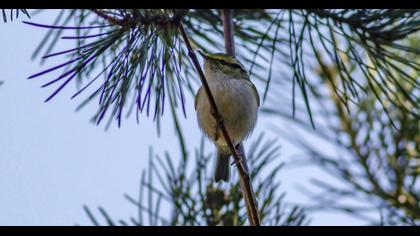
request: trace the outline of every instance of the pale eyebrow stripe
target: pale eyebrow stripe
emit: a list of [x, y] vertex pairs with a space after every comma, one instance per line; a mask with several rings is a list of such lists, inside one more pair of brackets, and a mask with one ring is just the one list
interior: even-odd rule
[[241, 63], [237, 62], [231, 62], [227, 60], [226, 59], [221, 57], [219, 58], [217, 58], [215, 57], [210, 59], [217, 61], [222, 61], [230, 65], [231, 65], [235, 66], [233, 67], [239, 69], [242, 71], [247, 73], [247, 71], [243, 65]]

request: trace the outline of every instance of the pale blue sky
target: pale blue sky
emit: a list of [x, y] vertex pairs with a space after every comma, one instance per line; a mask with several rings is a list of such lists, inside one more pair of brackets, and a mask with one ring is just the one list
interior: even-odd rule
[[[162, 138], [157, 137], [152, 119], [142, 115], [140, 125], [135, 124], [135, 115], [124, 121], [120, 130], [114, 124], [106, 133], [103, 126], [96, 126], [88, 121], [96, 108], [96, 102], [76, 114], [74, 110], [81, 100], [70, 100], [70, 96], [76, 91], [74, 85], [69, 85], [49, 103], [43, 102], [53, 90], [39, 87], [49, 79], [43, 77], [27, 81], [28, 76], [41, 70], [39, 60], [31, 61], [30, 56], [46, 31], [16, 21], [8, 24], [0, 23], [1, 36], [0, 41], [0, 81], [5, 82], [0, 87], [0, 225], [72, 225], [76, 223], [85, 225], [90, 223], [82, 208], [83, 203], [93, 208], [99, 205], [104, 206], [114, 218], [126, 218], [136, 215], [137, 209], [123, 198], [123, 193], [137, 194], [141, 170], [147, 167], [148, 150], [151, 145], [157, 150], [167, 151], [178, 154], [178, 144], [171, 122], [164, 118]], [[308, 203], [308, 199], [295, 189], [296, 185], [307, 185], [310, 177], [322, 175], [319, 171], [307, 167], [285, 170], [280, 175], [282, 184], [281, 189], [288, 192], [286, 199], [293, 202], [303, 202]], [[312, 225], [348, 225], [361, 224], [361, 221], [336, 213], [312, 213]], [[187, 102], [187, 119], [183, 120], [185, 131], [188, 135], [189, 145], [197, 146], [201, 136], [195, 117], [193, 102], [190, 98]], [[280, 138], [282, 158], [287, 159], [300, 151]], [[34, 22], [51, 23], [56, 11], [52, 10], [32, 18]], [[255, 132], [267, 131], [269, 136], [274, 136], [266, 127], [272, 120], [262, 116]], [[72, 42], [68, 41], [59, 46], [64, 49], [72, 48]], [[288, 125], [284, 122], [277, 125]]]

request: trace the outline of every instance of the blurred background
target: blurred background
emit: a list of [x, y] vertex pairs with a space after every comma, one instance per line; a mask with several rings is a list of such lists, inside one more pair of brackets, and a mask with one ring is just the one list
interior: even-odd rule
[[[288, 52], [289, 38], [281, 31], [290, 32], [288, 26], [280, 29], [273, 27], [267, 37], [278, 51], [274, 60], [269, 58], [269, 42], [262, 46], [261, 55], [256, 58], [255, 65], [245, 59], [243, 63], [257, 74], [251, 78], [256, 84], [261, 98], [265, 97], [268, 73], [272, 80], [260, 112], [257, 127], [244, 144], [251, 161], [258, 156], [268, 157], [261, 162], [265, 169], [255, 173], [254, 185], [271, 189], [274, 197], [269, 197], [261, 190], [259, 204], [267, 203], [267, 215], [277, 201], [282, 203], [280, 213], [287, 217], [295, 215], [297, 219], [285, 218], [281, 224], [337, 225], [418, 224], [420, 217], [418, 173], [419, 169], [419, 135], [418, 104], [419, 98], [418, 53], [394, 45], [395, 50], [384, 53], [387, 57], [377, 63], [368, 58], [365, 63], [376, 69], [357, 69], [357, 60], [344, 50], [332, 56], [318, 47], [319, 53], [309, 50], [287, 57], [281, 52]], [[17, 19], [1, 24], [0, 95], [0, 225], [73, 225], [110, 224], [111, 219], [124, 219], [119, 223], [150, 224], [165, 224], [161, 217], [174, 220], [177, 214], [184, 216], [177, 224], [189, 224], [189, 218], [180, 213], [191, 202], [181, 203], [180, 209], [159, 191], [152, 191], [150, 186], [165, 190], [165, 168], [172, 163], [180, 172], [195, 173], [199, 160], [206, 156], [203, 173], [209, 175], [198, 180], [217, 188], [209, 183], [214, 165], [214, 147], [208, 140], [204, 139], [196, 121], [193, 92], [198, 89], [199, 80], [192, 75], [187, 80], [197, 80], [185, 92], [185, 116], [180, 105], [173, 111], [167, 99], [164, 114], [156, 120], [153, 113], [148, 116], [142, 111], [137, 119], [134, 113], [122, 119], [120, 128], [117, 121], [97, 123], [91, 117], [98, 108], [98, 100], [93, 99], [82, 108], [77, 109], [87, 96], [99, 87], [90, 87], [80, 96], [70, 99], [94, 75], [83, 77], [86, 81], [70, 83], [48, 102], [44, 102], [58, 87], [39, 87], [55, 78], [49, 74], [28, 80], [29, 76], [69, 60], [64, 58], [39, 59], [44, 55], [73, 48], [77, 45], [77, 40], [63, 38], [47, 53], [48, 45], [36, 51], [49, 29], [26, 24], [21, 21], [61, 25], [55, 21], [61, 10], [46, 10], [35, 14], [29, 9], [30, 19], [22, 13]], [[396, 81], [413, 100], [400, 96], [391, 97], [379, 89], [376, 97], [369, 91], [369, 77], [383, 79], [382, 75], [392, 78], [382, 67], [395, 74], [390, 81]], [[307, 68], [308, 93], [315, 130], [312, 126], [303, 94], [294, 79], [295, 66], [281, 62], [297, 56]], [[359, 96], [343, 96], [346, 101], [357, 97], [357, 103], [342, 104], [340, 93], [334, 93], [336, 87], [340, 87], [345, 73], [351, 74], [351, 78], [360, 83]], [[419, 33], [415, 30], [404, 36], [401, 45], [417, 45]], [[296, 32], [304, 31], [306, 49], [311, 47], [309, 32], [297, 25], [302, 16], [298, 11], [295, 16]], [[240, 46], [247, 43], [238, 36], [237, 54], [250, 58], [255, 56]], [[394, 60], [410, 68], [401, 67], [407, 75], [387, 64], [385, 60]], [[197, 46], [209, 44], [198, 33], [190, 31], [197, 39]], [[217, 186], [227, 191], [237, 183], [237, 174], [232, 183]], [[264, 22], [254, 27], [256, 31], [266, 32], [267, 26]], [[210, 52], [222, 51], [223, 47], [207, 45]], [[296, 108], [293, 112], [292, 93], [296, 85]], [[392, 84], [387, 92], [396, 94], [402, 92]], [[74, 31], [68, 30], [57, 37], [74, 36]], [[405, 18], [413, 21], [420, 18], [416, 12]], [[330, 37], [325, 25], [318, 33]], [[396, 55], [410, 60], [415, 66], [398, 59]], [[245, 215], [244, 210], [238, 202], [238, 215]], [[337, 66], [328, 56], [341, 58]], [[412, 83], [405, 83], [404, 75], [414, 79]], [[342, 40], [342, 47], [348, 49], [352, 45]], [[94, 25], [93, 21], [84, 20], [83, 25]], [[140, 217], [143, 205], [145, 213], [146, 220]], [[284, 23], [289, 21], [287, 11], [284, 16]], [[263, 181], [272, 178], [273, 186]], [[399, 107], [399, 101], [406, 106], [406, 110]], [[166, 164], [159, 165], [156, 156]], [[178, 129], [182, 129], [183, 139], [179, 136]], [[202, 191], [192, 187], [186, 191]], [[323, 43], [320, 35], [316, 44]], [[345, 32], [353, 29], [349, 27], [341, 30]], [[144, 194], [144, 205], [139, 204]], [[258, 41], [251, 46], [258, 48]], [[191, 17], [201, 14], [195, 11]], [[368, 80], [361, 79], [367, 74]], [[271, 17], [278, 16], [274, 11]], [[176, 120], [172, 114], [178, 114]]]

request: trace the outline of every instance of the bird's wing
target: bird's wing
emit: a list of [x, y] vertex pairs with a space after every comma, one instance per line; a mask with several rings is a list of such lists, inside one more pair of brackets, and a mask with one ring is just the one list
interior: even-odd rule
[[260, 99], [259, 94], [254, 84], [249, 80], [247, 81], [249, 85], [250, 85], [253, 90], [254, 91], [257, 102], [257, 105], [260, 106]]
[[197, 110], [197, 104], [199, 97], [202, 93], [203, 89], [203, 87], [200, 87], [196, 94], [195, 99], [195, 104], [194, 102], [195, 110]]

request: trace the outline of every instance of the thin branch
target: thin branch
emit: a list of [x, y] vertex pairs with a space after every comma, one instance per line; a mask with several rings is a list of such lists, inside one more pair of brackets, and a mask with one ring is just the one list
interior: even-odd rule
[[[245, 199], [253, 199], [253, 191], [249, 175], [242, 161], [243, 159], [235, 148], [228, 134], [222, 118], [217, 107], [213, 96], [211, 92], [208, 84], [204, 74], [201, 68], [197, 58], [193, 50], [189, 39], [183, 26], [181, 22], [179, 24], [179, 29], [185, 42], [188, 52], [188, 54], [192, 61], [199, 75], [207, 96], [209, 100], [210, 104], [214, 111], [214, 118], [218, 121], [219, 127], [222, 132], [224, 138], [227, 142], [229, 148], [235, 160], [238, 167], [239, 173], [241, 180], [247, 187], [246, 189], [242, 189], [243, 193]], [[252, 225], [259, 225], [259, 220], [257, 207], [254, 200], [246, 203], [251, 205], [246, 208], [253, 209], [250, 211], [248, 211], [249, 215], [249, 219]]]
[[[260, 220], [258, 212], [258, 208], [255, 197], [254, 191], [252, 186], [252, 182], [248, 176], [249, 181], [245, 181], [241, 177], [240, 184], [243, 193], [247, 193], [249, 194], [244, 194], [244, 198], [247, 208], [249, 218], [251, 225], [257, 226], [260, 225]], [[225, 47], [226, 53], [232, 56], [235, 56], [234, 38], [233, 9], [222, 9], [221, 11], [222, 15], [222, 19], [224, 31]], [[247, 162], [245, 152], [241, 152], [242, 156], [242, 160], [244, 167], [248, 166], [246, 162]]]
[[164, 26], [165, 25], [175, 25], [184, 17], [188, 10], [180, 9], [173, 12], [174, 13], [172, 17], [169, 17], [164, 14], [158, 15], [147, 15], [149, 16], [138, 15], [121, 18], [119, 18], [112, 16], [106, 12], [102, 10], [98, 9], [91, 9], [92, 12], [110, 22], [111, 24], [116, 25], [123, 27], [135, 27], [139, 25], [148, 25], [152, 24]]
[[226, 53], [232, 56], [236, 55], [235, 54], [234, 32], [233, 19], [233, 9], [222, 9], [221, 12], [224, 32], [224, 36]]
[[112, 16], [111, 16], [105, 12], [99, 9], [92, 9], [90, 10], [99, 16], [99, 17], [103, 18], [108, 21], [114, 25], [125, 26], [127, 21], [124, 21], [124, 19], [119, 19]]

